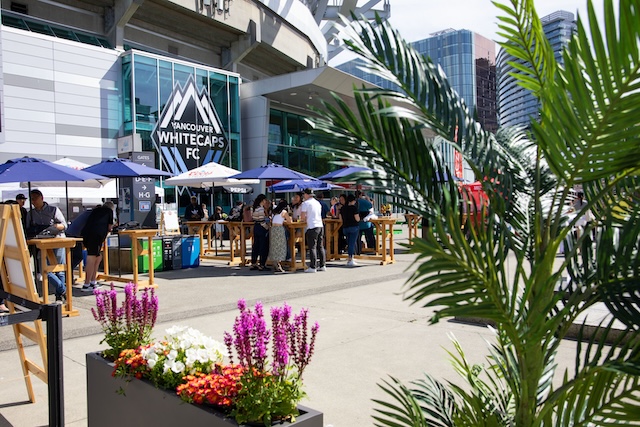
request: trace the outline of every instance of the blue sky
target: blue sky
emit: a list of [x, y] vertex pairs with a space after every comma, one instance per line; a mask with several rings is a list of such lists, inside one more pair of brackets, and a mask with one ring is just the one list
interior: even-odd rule
[[[495, 40], [498, 29], [496, 15], [500, 12], [490, 0], [391, 0], [391, 17], [390, 21], [409, 42], [427, 38], [431, 33], [448, 28], [471, 30], [484, 36]], [[558, 10], [564, 10], [586, 16], [587, 6], [587, 0], [535, 0], [537, 12], [542, 17]], [[604, 0], [594, 0], [596, 10], [602, 9]], [[510, 2], [502, 0], [506, 5]]]

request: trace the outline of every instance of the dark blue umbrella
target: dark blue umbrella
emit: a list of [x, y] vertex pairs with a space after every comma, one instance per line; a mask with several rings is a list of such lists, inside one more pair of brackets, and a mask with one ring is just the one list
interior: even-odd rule
[[350, 166], [342, 168], [333, 171], [327, 174], [318, 177], [319, 180], [334, 181], [356, 173], [365, 172], [372, 172], [375, 170], [365, 167]]
[[108, 178], [99, 174], [84, 170], [78, 170], [33, 157], [25, 157], [9, 160], [0, 166], [0, 183], [41, 181], [58, 181], [62, 182], [73, 181], [102, 180], [108, 180]]
[[[28, 186], [29, 194], [31, 191], [31, 181], [49, 181], [53, 182], [58, 181], [63, 182], [76, 181], [102, 180], [107, 181], [107, 177], [103, 176], [83, 170], [79, 170], [44, 160], [25, 156], [25, 157], [9, 160], [0, 166], [0, 183], [21, 182], [28, 182]], [[69, 216], [68, 201], [67, 196], [67, 220]]]
[[310, 176], [290, 169], [278, 164], [272, 163], [248, 170], [236, 175], [231, 176], [228, 178], [239, 179], [249, 179], [272, 180], [303, 179], [316, 179]]
[[118, 158], [112, 158], [86, 168], [83, 170], [112, 178], [137, 177], [173, 176], [171, 172], [164, 171], [136, 163], [126, 159]]
[[306, 188], [311, 188], [315, 190], [330, 190], [336, 188], [344, 188], [337, 185], [332, 184], [328, 182], [315, 179], [297, 179], [295, 180], [285, 180], [273, 185], [269, 189], [273, 192], [283, 192], [302, 191]]

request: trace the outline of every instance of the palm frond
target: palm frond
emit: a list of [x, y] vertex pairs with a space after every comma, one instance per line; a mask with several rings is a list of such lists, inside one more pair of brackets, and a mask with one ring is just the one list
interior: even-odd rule
[[379, 408], [373, 408], [377, 415], [372, 416], [376, 421], [375, 425], [380, 427], [384, 426], [391, 427], [429, 427], [424, 415], [416, 399], [408, 388], [395, 378], [391, 376], [391, 382], [383, 380], [383, 384], [378, 384], [379, 387], [392, 398], [395, 403], [391, 403], [380, 400], [372, 400], [381, 407]]
[[[621, 0], [621, 7], [624, 12], [616, 23], [611, 0], [606, 0], [604, 17], [605, 27], [603, 34], [596, 18], [592, 3], [588, 2], [589, 18], [589, 29], [585, 28], [582, 18], [578, 20], [576, 37], [571, 40], [564, 54], [564, 67], [559, 68], [554, 84], [547, 85], [541, 98], [542, 104], [540, 122], [532, 124], [535, 138], [553, 172], [569, 185], [601, 180], [616, 181], [637, 173], [640, 168], [640, 145], [636, 144], [640, 127], [634, 107], [640, 104], [640, 64], [639, 60], [640, 30], [637, 24], [640, 19], [640, 0]], [[593, 201], [602, 195], [596, 193], [591, 195]]]

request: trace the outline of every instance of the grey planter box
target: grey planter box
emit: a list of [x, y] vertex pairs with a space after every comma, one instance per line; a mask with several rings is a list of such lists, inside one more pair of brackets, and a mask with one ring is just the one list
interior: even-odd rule
[[[209, 407], [185, 403], [173, 392], [159, 389], [149, 382], [135, 379], [129, 381], [112, 377], [114, 364], [104, 359], [99, 353], [86, 353], [88, 427], [136, 426], [173, 427], [180, 426], [239, 427], [234, 420]], [[299, 427], [323, 427], [323, 413], [299, 405], [300, 414], [294, 423], [285, 422], [276, 425]]]

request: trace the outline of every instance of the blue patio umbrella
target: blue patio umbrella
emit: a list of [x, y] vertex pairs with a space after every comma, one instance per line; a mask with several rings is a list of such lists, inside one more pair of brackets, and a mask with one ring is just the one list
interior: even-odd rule
[[[9, 160], [0, 166], [0, 183], [23, 182], [27, 182], [29, 194], [31, 191], [31, 181], [65, 182], [74, 181], [86, 181], [90, 180], [103, 181], [108, 181], [107, 177], [98, 174], [72, 168], [41, 159], [25, 156], [25, 157]], [[68, 201], [67, 196], [67, 220], [69, 216]]]
[[106, 177], [114, 178], [133, 177], [148, 177], [173, 176], [172, 173], [133, 162], [127, 159], [117, 158], [112, 158], [86, 168], [83, 170], [102, 175]]
[[297, 179], [293, 180], [285, 180], [271, 186], [268, 188], [273, 192], [293, 192], [302, 191], [306, 188], [311, 188], [315, 190], [329, 190], [337, 188], [344, 188], [342, 187], [325, 181], [314, 179]]
[[366, 167], [349, 166], [347, 167], [341, 168], [328, 173], [317, 178], [320, 180], [333, 181], [339, 180], [350, 175], [363, 172], [374, 172], [374, 170]]
[[308, 175], [293, 170], [278, 164], [272, 163], [248, 170], [236, 175], [231, 176], [228, 178], [239, 179], [249, 179], [272, 180], [303, 179], [316, 179]]
[[84, 170], [78, 170], [37, 158], [29, 157], [21, 157], [23, 158], [12, 159], [0, 165], [0, 183], [43, 181], [58, 181], [62, 182], [73, 181], [102, 180], [108, 180], [108, 178], [99, 174]]

